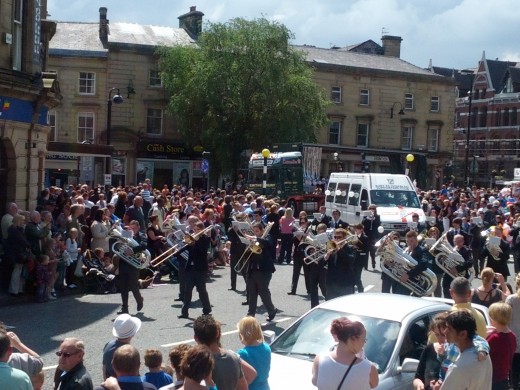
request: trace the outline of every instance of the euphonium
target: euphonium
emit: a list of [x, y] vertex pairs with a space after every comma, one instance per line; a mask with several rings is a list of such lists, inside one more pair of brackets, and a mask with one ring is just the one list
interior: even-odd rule
[[[136, 253], [132, 249], [140, 245], [133, 238], [129, 237], [123, 237], [121, 233], [117, 229], [112, 232], [113, 237], [117, 237], [117, 241], [113, 243], [112, 247], [112, 251], [116, 254], [123, 260], [134, 267], [140, 269], [146, 268], [149, 266], [151, 255], [147, 249]], [[127, 252], [131, 252], [130, 254]]]
[[446, 273], [454, 278], [459, 276], [466, 277], [466, 272], [469, 274], [468, 278], [471, 282], [474, 276], [472, 267], [466, 271], [459, 272], [453, 275], [452, 270], [457, 266], [464, 264], [465, 260], [464, 259], [447, 240], [447, 232], [445, 232], [432, 246], [429, 251], [435, 258], [436, 264]]
[[406, 273], [417, 265], [417, 261], [407, 253], [387, 235], [379, 243], [376, 254], [380, 255], [380, 265], [383, 272], [396, 281], [414, 293], [419, 296], [427, 296], [432, 294], [437, 284], [437, 279], [434, 273], [428, 269], [413, 278], [409, 278], [406, 282], [401, 282], [400, 277]]

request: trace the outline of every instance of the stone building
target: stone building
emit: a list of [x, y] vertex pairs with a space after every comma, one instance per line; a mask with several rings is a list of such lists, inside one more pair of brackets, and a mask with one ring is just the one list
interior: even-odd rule
[[139, 183], [146, 177], [151, 179], [155, 186], [170, 185], [182, 175], [188, 177], [191, 185], [202, 185], [201, 159], [202, 145], [194, 149], [184, 144], [177, 131], [175, 121], [164, 112], [169, 99], [161, 83], [155, 51], [158, 46], [193, 45], [201, 30], [203, 13], [191, 7], [189, 12], [179, 17], [179, 28], [135, 24], [108, 21], [106, 7], [100, 7], [98, 23], [58, 22], [55, 35], [50, 43], [49, 54], [49, 68], [57, 73], [63, 97], [62, 105], [49, 113], [52, 128], [46, 161], [46, 181], [48, 185], [67, 183], [85, 182], [92, 185], [103, 184], [122, 185]]
[[43, 188], [43, 173], [48, 129], [47, 122], [47, 111], [59, 104], [59, 85], [55, 80], [55, 74], [46, 72], [48, 43], [56, 30], [56, 23], [46, 19], [47, 13], [47, 5], [45, 0], [13, 0], [0, 2], [0, 183], [0, 212], [3, 212], [6, 202], [15, 201], [21, 209], [31, 209], [35, 207], [38, 190]]
[[[437, 187], [441, 184], [446, 163], [451, 160], [453, 149], [453, 122], [455, 102], [455, 80], [415, 66], [399, 58], [402, 38], [393, 36], [383, 36], [381, 46], [371, 40], [343, 48], [322, 49], [311, 46], [297, 46], [305, 55], [307, 61], [315, 70], [314, 78], [330, 95], [333, 104], [328, 111], [330, 125], [317, 133], [317, 144], [322, 147], [322, 175], [326, 178], [332, 171], [404, 173], [409, 167], [411, 177], [417, 181], [419, 188]], [[413, 160], [410, 164], [405, 157], [413, 154]]]

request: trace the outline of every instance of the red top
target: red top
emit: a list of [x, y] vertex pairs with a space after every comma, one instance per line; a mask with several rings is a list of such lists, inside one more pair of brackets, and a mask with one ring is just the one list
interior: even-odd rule
[[495, 383], [503, 381], [508, 379], [510, 369], [513, 357], [516, 350], [516, 338], [513, 332], [504, 333], [495, 331], [494, 331], [488, 335], [487, 339], [490, 349], [490, 357], [492, 362], [493, 374], [492, 382]]

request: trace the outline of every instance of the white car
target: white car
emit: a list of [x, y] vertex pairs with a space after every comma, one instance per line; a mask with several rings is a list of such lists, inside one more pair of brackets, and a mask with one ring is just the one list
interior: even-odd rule
[[419, 357], [427, 342], [427, 332], [431, 319], [438, 313], [450, 310], [451, 306], [447, 303], [393, 294], [371, 293], [365, 293], [345, 296], [324, 303], [310, 310], [282, 333], [271, 344], [272, 355], [269, 382], [271, 390], [295, 389], [302, 390], [316, 390], [311, 381], [313, 360], [316, 355], [330, 350], [335, 344], [329, 330], [332, 320], [342, 316], [361, 321], [367, 330], [367, 340], [364, 351], [366, 357], [378, 366], [379, 378], [378, 390], [411, 389]]

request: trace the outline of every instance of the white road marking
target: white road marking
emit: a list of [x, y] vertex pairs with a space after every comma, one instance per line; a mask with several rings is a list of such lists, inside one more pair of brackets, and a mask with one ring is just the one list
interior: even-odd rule
[[42, 370], [44, 371], [56, 369], [58, 366], [59, 365], [55, 365], [51, 366], [43, 367]]
[[[182, 344], [188, 344], [193, 343], [196, 341], [193, 339], [188, 339], [190, 340], [186, 340], [173, 343], [165, 344], [161, 345], [162, 348], [166, 348], [176, 346]], [[262, 324], [261, 325], [262, 327], [274, 323], [279, 323], [292, 320], [294, 319], [290, 317], [286, 317], [288, 318], [283, 318]], [[222, 335], [223, 336], [234, 334], [238, 333], [238, 330], [233, 330], [231, 331], [223, 332]]]
[[369, 291], [375, 287], [374, 285], [369, 285], [365, 287], [364, 288], [364, 292], [365, 292]]

